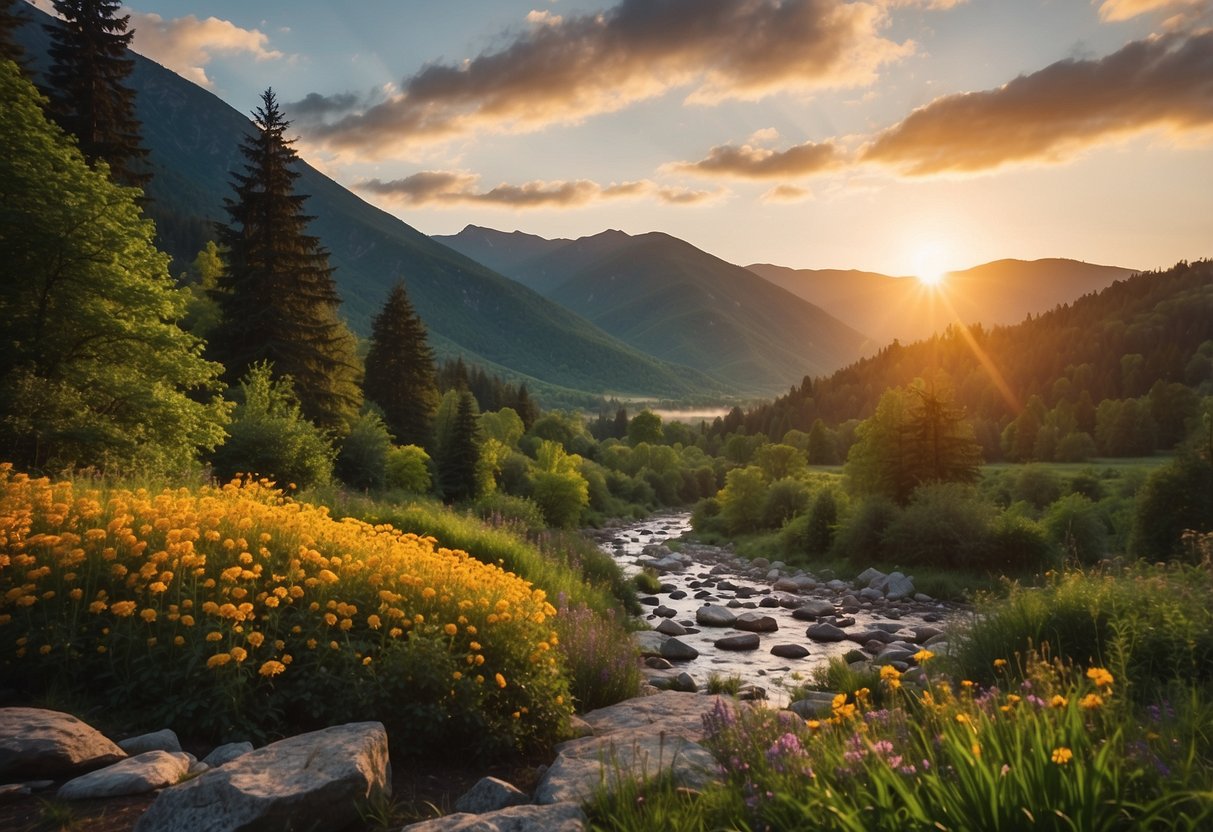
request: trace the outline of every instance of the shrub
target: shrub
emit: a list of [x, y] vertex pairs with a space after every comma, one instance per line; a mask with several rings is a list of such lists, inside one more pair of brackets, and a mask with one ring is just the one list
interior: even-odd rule
[[388, 451], [385, 462], [385, 483], [388, 488], [397, 489], [412, 493], [421, 494], [429, 492], [431, 487], [431, 458], [421, 447], [414, 445], [406, 445], [399, 447], [393, 447]]
[[1062, 483], [1060, 477], [1050, 469], [1039, 465], [1024, 465], [1015, 479], [1011, 494], [1013, 500], [1026, 502], [1038, 510], [1044, 508], [1057, 500], [1062, 495]]
[[632, 580], [638, 591], [651, 595], [655, 595], [661, 591], [661, 581], [657, 574], [647, 569], [636, 574]]
[[126, 714], [146, 728], [171, 727], [221, 738], [235, 735], [265, 737], [303, 728], [362, 719], [384, 721], [396, 749], [425, 754], [451, 750], [488, 756], [549, 745], [566, 728], [569, 705], [551, 607], [542, 590], [500, 567], [393, 528], [331, 518], [325, 509], [291, 501], [262, 482], [162, 492], [78, 490], [73, 483], [31, 479], [0, 468], [0, 530], [9, 567], [0, 571], [0, 642], [19, 646], [1, 659], [3, 673], [28, 696], [58, 686], [85, 692], [95, 706]]
[[838, 552], [856, 566], [865, 567], [877, 562], [885, 562], [887, 553], [884, 541], [885, 532], [899, 516], [900, 510], [893, 501], [880, 495], [871, 495], [862, 500], [851, 515], [842, 525], [838, 532], [835, 546]]
[[763, 499], [761, 513], [761, 527], [769, 529], [778, 529], [795, 516], [802, 514], [808, 509], [811, 497], [808, 486], [802, 480], [786, 478], [771, 483]]
[[382, 489], [386, 481], [386, 465], [389, 452], [392, 448], [391, 437], [380, 416], [373, 412], [364, 412], [356, 420], [342, 443], [336, 458], [334, 470], [338, 478], [347, 485], [360, 489]]
[[1181, 552], [1180, 541], [1184, 530], [1203, 532], [1213, 531], [1213, 462], [1187, 452], [1149, 475], [1138, 500], [1131, 547], [1134, 554], [1153, 559], [1172, 558]]
[[903, 564], [917, 564], [947, 567], [982, 567], [986, 561], [987, 531], [993, 519], [994, 508], [978, 498], [975, 490], [971, 487], [955, 483], [923, 485], [914, 491], [910, 503], [884, 532], [885, 556]]
[[1094, 438], [1087, 432], [1072, 432], [1061, 438], [1058, 442], [1054, 456], [1057, 462], [1084, 462], [1096, 456], [1098, 451]]
[[473, 514], [493, 526], [504, 526], [517, 528], [523, 535], [536, 534], [546, 529], [546, 522], [540, 507], [533, 501], [527, 498], [514, 496], [498, 492], [492, 492], [477, 499], [473, 506]]
[[604, 617], [583, 606], [569, 607], [562, 598], [556, 624], [561, 652], [568, 667], [572, 692], [578, 710], [583, 713], [637, 696], [642, 682], [637, 649], [612, 612]]
[[1003, 512], [996, 519], [989, 530], [985, 548], [984, 566], [988, 569], [998, 571], [1004, 574], [1019, 574], [1041, 571], [1055, 565], [1057, 550], [1051, 542], [1043, 526], [1026, 517], [1009, 512]]
[[1043, 523], [1052, 541], [1061, 546], [1064, 551], [1080, 563], [1089, 564], [1094, 563], [1108, 554], [1108, 529], [1096, 505], [1090, 500], [1081, 494], [1070, 494], [1051, 505], [1045, 515]]
[[541, 510], [548, 525], [567, 528], [576, 526], [581, 515], [582, 509], [588, 505], [588, 486], [586, 480], [577, 472], [548, 472], [540, 471], [532, 475], [531, 497]]

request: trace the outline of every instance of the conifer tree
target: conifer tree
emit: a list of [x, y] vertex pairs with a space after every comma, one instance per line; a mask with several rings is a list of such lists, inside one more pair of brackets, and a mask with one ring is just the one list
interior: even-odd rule
[[365, 397], [383, 409], [385, 423], [399, 445], [430, 446], [433, 421], [440, 400], [433, 350], [428, 346], [425, 326], [413, 308], [402, 283], [397, 283], [391, 291], [382, 309], [372, 322], [372, 331], [363, 386]]
[[14, 36], [15, 30], [28, 21], [25, 17], [17, 12], [18, 5], [25, 5], [21, 0], [0, 0], [0, 60], [11, 60], [24, 70], [26, 57], [24, 50], [15, 40]]
[[63, 18], [45, 25], [51, 38], [49, 80], [51, 91], [52, 115], [66, 131], [76, 135], [80, 149], [91, 165], [100, 160], [109, 164], [111, 178], [121, 184], [143, 187], [151, 178], [146, 165], [147, 150], [141, 144], [139, 122], [135, 114], [135, 92], [124, 83], [135, 67], [128, 48], [135, 31], [128, 29], [129, 15], [117, 17], [122, 4], [117, 0], [53, 0], [54, 10]]
[[475, 498], [478, 486], [479, 438], [478, 412], [474, 397], [468, 390], [457, 392], [458, 400], [454, 415], [448, 430], [444, 431], [444, 440], [438, 450], [437, 464], [440, 488], [444, 499], [449, 502]]
[[267, 89], [255, 114], [256, 132], [246, 137], [240, 149], [245, 159], [245, 172], [234, 174], [235, 199], [225, 200], [230, 222], [217, 228], [227, 255], [226, 269], [219, 277], [214, 295], [222, 318], [209, 342], [214, 356], [225, 365], [228, 382], [241, 378], [255, 362], [271, 361], [275, 377], [290, 376], [305, 415], [318, 425], [343, 433], [358, 413], [361, 403], [360, 368], [352, 335], [338, 316], [339, 299], [326, 252], [316, 237], [305, 233], [311, 218], [302, 212], [307, 196], [294, 193], [294, 183], [300, 174], [293, 166], [298, 157], [284, 133], [289, 125], [279, 108], [273, 91]]

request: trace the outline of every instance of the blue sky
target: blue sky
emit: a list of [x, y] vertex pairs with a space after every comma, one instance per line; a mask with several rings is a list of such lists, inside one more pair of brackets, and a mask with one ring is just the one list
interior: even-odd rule
[[143, 0], [130, 6], [136, 49], [202, 84], [245, 113], [271, 85], [294, 121], [303, 156], [347, 187], [427, 233], [453, 233], [469, 223], [571, 238], [611, 228], [672, 233], [732, 262], [868, 269], [896, 274], [968, 266], [1002, 257], [1067, 257], [1146, 269], [1213, 254], [1213, 17], [1208, 0], [711, 0], [525, 0], [362, 0], [356, 3]]

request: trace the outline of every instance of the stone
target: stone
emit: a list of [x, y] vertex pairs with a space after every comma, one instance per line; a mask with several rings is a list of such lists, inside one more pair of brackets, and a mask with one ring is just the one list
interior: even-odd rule
[[770, 561], [766, 558], [762, 557], [758, 557], [750, 561], [750, 565], [756, 569], [765, 570], [771, 567]]
[[358, 808], [367, 802], [391, 796], [391, 782], [387, 735], [381, 722], [365, 722], [336, 726], [278, 741], [241, 756], [204, 775], [163, 791], [135, 824], [135, 832], [222, 832], [256, 828], [263, 829], [306, 828], [322, 832], [340, 829], [358, 820]]
[[916, 602], [925, 604], [934, 603], [935, 599], [930, 595], [920, 592], [915, 592], [912, 599]]
[[586, 817], [578, 802], [563, 802], [543, 806], [533, 805], [516, 806], [485, 814], [458, 813], [409, 825], [403, 828], [400, 832], [582, 832], [586, 827]]
[[655, 629], [656, 632], [671, 636], [680, 636], [686, 634], [686, 629], [681, 625], [667, 618], [661, 621]]
[[0, 785], [0, 803], [16, 801], [28, 796], [32, 793], [32, 789], [27, 785], [23, 783], [12, 783], [10, 784]]
[[573, 739], [585, 737], [594, 735], [594, 730], [592, 726], [579, 716], [575, 715], [570, 716], [568, 738]]
[[945, 634], [943, 629], [927, 625], [913, 628], [914, 637], [914, 641], [920, 644], [926, 643], [930, 639]]
[[738, 690], [737, 695], [738, 701], [762, 701], [767, 699], [767, 693], [766, 689], [760, 686], [752, 684], [742, 685]]
[[687, 593], [685, 590], [677, 589], [668, 593], [668, 597], [672, 600], [679, 600], [683, 599], [687, 597]]
[[670, 637], [661, 645], [661, 657], [671, 661], [689, 661], [693, 660], [699, 656], [699, 651], [695, 648], [676, 638]]
[[854, 594], [847, 594], [842, 597], [839, 602], [839, 606], [842, 611], [849, 614], [858, 612], [862, 606]]
[[64, 800], [84, 800], [142, 794], [177, 783], [189, 770], [192, 760], [186, 753], [152, 750], [125, 759], [106, 767], [70, 780], [57, 791], [57, 798]]
[[698, 682], [692, 675], [684, 671], [679, 673], [671, 679], [667, 689], [680, 692], [698, 693], [699, 688]]
[[798, 618], [805, 616], [810, 617], [814, 619], [835, 614], [835, 608], [833, 602], [822, 600], [808, 600], [801, 605], [798, 609], [794, 611], [794, 616]]
[[712, 711], [718, 698], [678, 692], [666, 692], [659, 695], [634, 698], [586, 713], [582, 716], [594, 729], [596, 736], [602, 736], [633, 729], [642, 729], [651, 733], [664, 731], [668, 734], [677, 734], [697, 742], [704, 737], [702, 715]]
[[656, 607], [660, 604], [660, 600], [654, 596], [639, 597], [638, 602], [643, 605]]
[[739, 615], [733, 626], [737, 629], [753, 633], [766, 633], [778, 631], [778, 623], [773, 617], [752, 612]]
[[530, 803], [529, 796], [513, 785], [503, 780], [493, 777], [483, 777], [469, 790], [457, 799], [454, 805], [455, 812], [479, 815], [500, 810], [512, 806], [524, 805]]
[[19, 778], [58, 777], [99, 768], [127, 757], [119, 746], [77, 718], [65, 713], [43, 709], [16, 707], [0, 709], [0, 780]]
[[873, 587], [876, 582], [886, 577], [886, 574], [874, 568], [867, 568], [855, 578], [857, 584], [867, 587]]
[[812, 640], [824, 642], [835, 642], [844, 640], [847, 636], [846, 632], [840, 628], [828, 623], [817, 623], [808, 627], [806, 631], [806, 636]]
[[652, 656], [661, 655], [662, 646], [668, 637], [658, 632], [650, 630], [644, 630], [632, 633], [632, 640], [641, 656]]
[[843, 657], [843, 661], [849, 665], [858, 662], [867, 662], [867, 655], [863, 652], [857, 649], [853, 649], [848, 651]]
[[213, 768], [221, 766], [253, 750], [253, 746], [251, 742], [244, 741], [224, 744], [219, 746], [210, 752], [202, 761]]
[[792, 659], [796, 659], [803, 658], [810, 655], [810, 651], [802, 645], [796, 644], [780, 644], [773, 646], [770, 650], [771, 654], [781, 658]]
[[790, 703], [786, 708], [804, 719], [822, 719], [830, 717], [832, 713], [832, 701], [833, 695], [827, 700], [806, 698]]
[[781, 605], [781, 601], [779, 597], [770, 596], [766, 596], [759, 601], [759, 608], [779, 608]]
[[889, 574], [885, 580], [883, 589], [886, 598], [890, 600], [899, 600], [912, 597], [915, 591], [912, 579], [899, 572], [896, 571]]
[[744, 651], [758, 649], [760, 642], [760, 636], [756, 633], [744, 633], [742, 634], [720, 638], [715, 641], [714, 645], [717, 649], [733, 651]]
[[651, 656], [645, 658], [643, 663], [645, 667], [656, 670], [667, 670], [673, 667], [672, 663], [667, 659], [657, 656]]
[[870, 587], [865, 587], [859, 591], [858, 596], [860, 600], [871, 602], [882, 600], [884, 596], [880, 591]]
[[[621, 731], [602, 737], [593, 737], [557, 745], [558, 756], [543, 776], [535, 791], [535, 803], [542, 805], [572, 801], [585, 801], [601, 788], [613, 793], [627, 781], [645, 780], [668, 774], [677, 785], [700, 790], [719, 777], [716, 759], [701, 745], [677, 734], [648, 729]], [[676, 695], [702, 697], [691, 693], [673, 694], [666, 692], [660, 696]]]
[[669, 619], [674, 617], [677, 615], [677, 611], [669, 606], [661, 605], [654, 610], [654, 614], [658, 617]]
[[772, 590], [779, 592], [799, 593], [802, 588], [796, 579], [786, 577], [782, 577], [772, 583]]
[[728, 609], [715, 605], [708, 604], [701, 607], [696, 611], [696, 621], [700, 626], [723, 627], [732, 627], [736, 619], [736, 615]]
[[143, 734], [118, 741], [118, 745], [127, 755], [134, 756], [149, 751], [159, 750], [176, 753], [182, 751], [180, 742], [175, 732], [170, 729], [164, 729], [160, 731]]

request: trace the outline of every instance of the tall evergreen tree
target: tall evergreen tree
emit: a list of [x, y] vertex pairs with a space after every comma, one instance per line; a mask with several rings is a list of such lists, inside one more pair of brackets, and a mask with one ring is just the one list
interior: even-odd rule
[[15, 30], [26, 23], [27, 19], [17, 11], [18, 6], [25, 6], [23, 0], [0, 0], [0, 60], [11, 60], [24, 70], [26, 58], [25, 50], [16, 42], [14, 36]]
[[294, 182], [300, 175], [293, 165], [298, 157], [284, 133], [289, 125], [279, 108], [272, 90], [267, 89], [255, 114], [256, 132], [246, 137], [241, 147], [246, 171], [234, 174], [235, 199], [225, 200], [230, 223], [217, 227], [221, 242], [227, 253], [227, 264], [214, 293], [222, 318], [209, 343], [215, 357], [225, 365], [229, 383], [243, 376], [255, 362], [271, 361], [275, 376], [290, 376], [306, 417], [323, 427], [343, 432], [357, 415], [361, 402], [360, 373], [353, 337], [338, 316], [339, 299], [326, 252], [316, 237], [305, 233], [311, 218], [302, 212], [307, 196], [294, 193]]
[[433, 350], [428, 346], [425, 326], [413, 308], [402, 283], [396, 283], [383, 307], [373, 320], [363, 388], [366, 398], [376, 403], [383, 410], [385, 422], [399, 445], [430, 446], [433, 420], [440, 401]]
[[443, 498], [449, 502], [475, 498], [478, 486], [477, 470], [479, 461], [479, 432], [478, 413], [475, 399], [468, 390], [457, 392], [458, 400], [454, 415], [448, 430], [444, 431], [444, 440], [439, 447], [437, 463], [439, 482]]
[[53, 0], [54, 10], [63, 18], [45, 25], [51, 37], [49, 78], [53, 116], [66, 131], [76, 136], [82, 153], [91, 165], [100, 160], [109, 164], [111, 178], [122, 184], [142, 187], [151, 179], [145, 162], [148, 152], [141, 144], [139, 122], [135, 114], [135, 92], [124, 83], [135, 67], [128, 48], [135, 31], [128, 29], [129, 15], [118, 17], [121, 3], [116, 0]]

